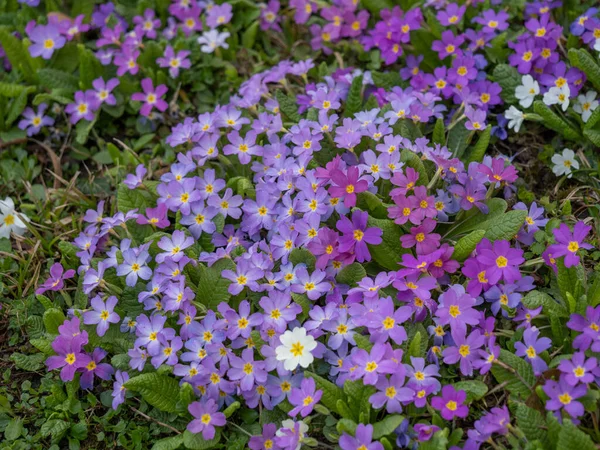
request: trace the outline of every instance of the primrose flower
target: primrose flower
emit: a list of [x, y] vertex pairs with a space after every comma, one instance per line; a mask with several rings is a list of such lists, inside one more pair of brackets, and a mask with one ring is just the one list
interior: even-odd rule
[[478, 349], [484, 345], [485, 337], [477, 330], [475, 330], [466, 337], [463, 335], [453, 335], [455, 346], [445, 348], [443, 351], [444, 363], [449, 364], [454, 364], [460, 361], [460, 370], [463, 375], [468, 376], [472, 376], [473, 372], [473, 364], [480, 354]]
[[515, 342], [515, 354], [518, 356], [525, 356], [527, 360], [531, 363], [535, 374], [537, 376], [541, 375], [548, 367], [546, 362], [538, 355], [552, 346], [550, 338], [544, 337], [538, 339], [540, 332], [536, 327], [530, 327], [523, 332], [523, 339], [524, 343], [520, 342]]
[[197, 40], [198, 43], [201, 44], [201, 51], [208, 54], [213, 53], [216, 49], [221, 48], [228, 49], [230, 45], [226, 42], [230, 35], [230, 33], [226, 31], [220, 32], [216, 29], [212, 29], [203, 33]]
[[355, 438], [345, 433], [342, 434], [339, 440], [339, 445], [342, 450], [383, 450], [384, 448], [380, 442], [372, 440], [373, 432], [373, 425], [369, 424], [365, 425], [361, 423], [357, 427], [355, 433]]
[[581, 114], [583, 123], [587, 123], [592, 114], [597, 108], [599, 106], [599, 102], [600, 101], [596, 100], [597, 95], [597, 91], [590, 91], [585, 94], [579, 95], [576, 102], [573, 107], [574, 111]]
[[276, 349], [276, 357], [278, 361], [283, 361], [285, 369], [291, 371], [296, 369], [299, 365], [305, 369], [313, 362], [314, 358], [312, 351], [317, 347], [317, 343], [313, 337], [307, 334], [305, 328], [295, 327], [292, 331], [286, 330], [279, 338], [280, 344]]
[[145, 116], [149, 116], [153, 108], [157, 108], [160, 112], [164, 112], [168, 107], [167, 102], [160, 97], [164, 96], [167, 93], [168, 89], [165, 84], [158, 85], [155, 89], [151, 78], [145, 78], [140, 82], [144, 93], [137, 92], [131, 95], [131, 100], [144, 102], [140, 110], [140, 113]]
[[345, 216], [341, 216], [336, 225], [337, 229], [343, 233], [339, 240], [339, 244], [338, 251], [344, 253], [354, 253], [359, 262], [369, 261], [372, 258], [366, 244], [377, 245], [382, 242], [382, 230], [374, 227], [367, 228], [368, 213], [357, 210], [352, 213], [352, 221]]
[[515, 96], [519, 101], [520, 106], [524, 108], [529, 108], [532, 104], [535, 98], [540, 92], [539, 84], [530, 74], [522, 76], [522, 84], [516, 87], [515, 92]]
[[55, 25], [50, 24], [46, 25], [38, 25], [33, 28], [29, 34], [32, 44], [29, 49], [31, 56], [36, 57], [40, 56], [44, 59], [50, 59], [55, 51], [63, 47], [66, 42], [66, 38], [60, 34], [60, 30]]
[[184, 50], [180, 50], [176, 54], [172, 46], [168, 45], [163, 56], [158, 58], [156, 61], [160, 67], [169, 68], [169, 73], [172, 78], [177, 78], [179, 74], [180, 69], [189, 69], [191, 66], [191, 62], [188, 58], [191, 52]]
[[67, 105], [65, 109], [65, 113], [70, 114], [70, 120], [72, 124], [76, 124], [82, 119], [90, 121], [94, 120], [95, 116], [95, 112], [99, 106], [99, 102], [94, 91], [88, 91], [84, 93], [83, 91], [76, 91], [74, 98], [74, 102]]
[[50, 269], [50, 278], [43, 283], [36, 291], [36, 294], [40, 295], [47, 291], [57, 291], [61, 290], [64, 286], [64, 280], [72, 278], [75, 274], [75, 270], [71, 269], [64, 271], [62, 264], [58, 263], [54, 263]]
[[110, 380], [115, 369], [109, 364], [100, 362], [109, 354], [106, 351], [100, 348], [95, 348], [91, 356], [91, 359], [86, 366], [80, 369], [83, 373], [80, 378], [80, 382], [82, 389], [92, 389], [94, 384], [94, 377], [97, 377], [103, 380]]
[[564, 263], [567, 268], [579, 265], [581, 258], [577, 255], [578, 249], [593, 249], [591, 245], [583, 242], [593, 227], [584, 224], [584, 222], [580, 221], [575, 224], [572, 233], [566, 224], [562, 224], [557, 228], [553, 229], [553, 234], [557, 243], [549, 246], [546, 252], [556, 258], [564, 256]]
[[570, 101], [570, 89], [568, 85], [565, 85], [561, 87], [552, 87], [544, 94], [543, 99], [544, 103], [549, 106], [557, 104], [560, 105], [563, 111], [566, 111], [569, 105]]
[[88, 311], [83, 314], [84, 324], [90, 325], [97, 324], [96, 332], [101, 338], [105, 334], [109, 327], [110, 323], [118, 323], [120, 319], [119, 315], [113, 311], [118, 301], [116, 297], [114, 296], [109, 297], [105, 303], [98, 295], [91, 300], [92, 311]]
[[566, 175], [568, 179], [572, 177], [572, 169], [579, 170], [579, 163], [575, 157], [575, 153], [571, 149], [565, 148], [561, 154], [554, 154], [551, 159], [554, 164], [552, 170], [556, 176]]
[[442, 389], [442, 395], [434, 397], [431, 400], [432, 407], [439, 411], [444, 419], [449, 421], [457, 417], [462, 418], [466, 418], [469, 412], [469, 408], [464, 403], [466, 399], [466, 391], [456, 391], [452, 385], [445, 385]]
[[263, 426], [262, 433], [261, 435], [256, 435], [251, 437], [248, 443], [248, 447], [252, 450], [278, 450], [279, 448], [274, 442], [276, 434], [277, 428], [274, 423], [268, 423]]
[[316, 385], [314, 379], [310, 378], [303, 378], [300, 388], [293, 388], [289, 397], [289, 401], [295, 407], [288, 414], [293, 417], [299, 413], [303, 417], [308, 416], [312, 411], [314, 407], [320, 400], [323, 394], [323, 390], [316, 390]]
[[588, 384], [594, 381], [594, 372], [598, 363], [596, 358], [592, 357], [587, 359], [584, 352], [578, 352], [573, 355], [571, 359], [566, 359], [561, 361], [558, 368], [563, 374], [563, 378], [566, 383], [571, 386], [575, 386], [580, 383]]
[[439, 306], [435, 314], [439, 319], [439, 324], [444, 325], [449, 324], [451, 328], [453, 337], [465, 336], [467, 330], [466, 325], [476, 325], [479, 321], [479, 312], [472, 307], [475, 306], [475, 299], [465, 292], [463, 287], [459, 285], [454, 285], [439, 297]]
[[126, 389], [124, 385], [130, 378], [128, 373], [126, 372], [117, 371], [115, 375], [115, 382], [113, 385], [113, 391], [111, 395], [113, 398], [112, 407], [115, 411], [120, 404], [124, 403], [126, 395]]
[[368, 188], [368, 180], [360, 178], [360, 173], [358, 167], [349, 167], [346, 173], [336, 169], [330, 173], [332, 184], [329, 188], [329, 192], [331, 196], [344, 199], [344, 205], [349, 208], [356, 206], [357, 194], [366, 191]]
[[53, 370], [58, 368], [62, 368], [60, 374], [61, 380], [65, 381], [69, 381], [73, 380], [76, 371], [85, 367], [90, 363], [91, 359], [82, 349], [83, 345], [87, 342], [87, 335], [80, 334], [76, 336], [66, 337], [61, 335], [54, 339], [52, 343], [52, 349], [56, 352], [58, 356], [50, 356], [46, 361], [47, 370]]
[[226, 420], [224, 413], [218, 412], [219, 406], [213, 399], [209, 399], [204, 402], [193, 402], [188, 406], [188, 410], [194, 418], [187, 426], [187, 430], [193, 433], [202, 433], [203, 439], [208, 440], [213, 439], [215, 435], [215, 427], [225, 426]]
[[55, 122], [53, 118], [44, 114], [48, 106], [46, 103], [41, 103], [38, 107], [36, 113], [32, 108], [28, 107], [24, 110], [23, 115], [24, 119], [20, 120], [18, 125], [21, 130], [26, 130], [28, 136], [32, 136], [39, 133], [44, 126], [52, 126]]
[[103, 78], [101, 77], [96, 79], [92, 82], [95, 92], [99, 104], [105, 103], [108, 105], [116, 105], [116, 99], [112, 91], [121, 83], [117, 78], [113, 78], [105, 82]]
[[[510, 241], [502, 241], [496, 241], [492, 244], [492, 248], [489, 247], [478, 249], [477, 261], [486, 267], [486, 275], [490, 284], [496, 284], [500, 279], [504, 279], [508, 283], [513, 283], [522, 278], [518, 266], [524, 262], [523, 254], [523, 250], [510, 248]], [[482, 243], [488, 242], [485, 238]], [[480, 243], [479, 246], [484, 245]]]
[[406, 404], [414, 398], [415, 392], [413, 389], [404, 386], [405, 374], [404, 366], [399, 365], [389, 379], [385, 377], [379, 378], [376, 384], [377, 392], [369, 397], [369, 402], [377, 409], [385, 406], [387, 411], [391, 414], [402, 412], [402, 404]]
[[352, 364], [356, 367], [351, 376], [354, 379], [362, 379], [365, 385], [375, 385], [378, 379], [385, 374], [390, 374], [395, 372], [397, 368], [397, 364], [386, 357], [387, 345], [378, 343], [373, 346], [370, 353], [363, 349], [356, 350], [352, 355]]
[[559, 411], [563, 410], [567, 412], [571, 418], [576, 418], [581, 416], [585, 413], [583, 404], [576, 400], [582, 397], [587, 393], [588, 388], [585, 384], [581, 384], [574, 386], [566, 382], [563, 377], [557, 382], [549, 379], [543, 387], [544, 392], [550, 397], [546, 404], [546, 409], [550, 411]]
[[10, 197], [6, 197], [4, 200], [0, 200], [0, 238], [10, 238], [10, 234], [13, 233], [21, 237], [27, 229], [26, 222], [29, 222], [29, 218], [24, 214], [16, 211], [14, 202]]
[[240, 380], [240, 387], [242, 391], [247, 391], [251, 390], [255, 382], [260, 383], [265, 383], [267, 380], [267, 372], [265, 369], [266, 362], [254, 359], [254, 348], [247, 348], [242, 353], [242, 357], [232, 356], [229, 358], [231, 367], [227, 373], [231, 381], [235, 381]]
[[508, 125], [507, 125], [509, 129], [514, 129], [515, 132], [518, 133], [523, 122], [525, 117], [524, 113], [516, 108], [516, 107], [511, 105], [509, 109], [505, 111], [504, 116], [508, 121]]

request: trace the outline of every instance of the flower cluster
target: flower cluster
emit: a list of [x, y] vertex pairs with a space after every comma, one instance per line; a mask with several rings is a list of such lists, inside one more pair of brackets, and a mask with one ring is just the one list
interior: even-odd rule
[[[546, 367], [541, 355], [550, 344], [530, 322], [535, 313], [522, 304], [523, 296], [535, 288], [532, 277], [523, 275], [524, 252], [547, 223], [542, 207], [518, 203], [504, 213], [516, 190], [517, 171], [503, 156], [468, 162], [455, 157], [447, 147], [421, 136], [411, 139], [400, 134], [401, 127], [420, 121], [398, 113], [417, 92], [394, 89], [378, 93], [381, 106], [342, 116], [355, 86], [368, 82], [368, 72], [339, 70], [318, 83], [306, 83], [297, 97], [307, 116], [289, 125], [271, 91], [291, 79], [306, 79], [312, 60], [296, 63], [286, 61], [249, 79], [229, 104], [175, 126], [166, 141], [179, 150], [177, 161], [153, 183], [142, 165], [126, 178], [118, 192], [139, 199], [134, 206], [106, 216], [104, 203], [86, 213], [86, 230], [75, 239], [83, 292], [90, 298], [64, 325], [52, 346], [58, 355], [47, 360], [48, 369], [62, 368], [61, 378], [71, 380], [75, 372], [95, 371], [105, 354], [89, 345], [88, 332], [109, 341], [112, 333], [122, 334], [128, 345], [128, 371], [116, 371], [113, 408], [126, 401], [131, 373], [171, 366], [173, 375], [192, 387], [197, 400], [189, 404], [189, 430], [211, 440], [227, 422], [223, 410], [239, 400], [249, 407], [284, 408], [294, 420], [265, 425], [261, 436], [253, 436], [249, 446], [260, 448], [295, 449], [306, 437], [308, 427], [301, 419], [314, 413], [324, 398], [322, 375], [340, 387], [352, 382], [371, 389], [368, 403], [391, 414], [431, 405], [446, 421], [469, 416], [465, 392], [440, 381], [440, 369], [453, 369], [465, 377], [487, 373], [496, 364], [501, 367], [497, 317], [526, 329], [514, 349], [540, 374]], [[554, 230], [556, 243], [549, 246], [543, 257], [553, 269], [561, 257], [568, 268], [577, 264], [589, 227], [579, 222], [571, 233], [565, 224]], [[467, 438], [478, 446], [493, 434], [506, 435], [507, 409], [498, 407], [480, 418]], [[341, 448], [382, 448], [372, 440], [372, 426], [359, 425], [354, 436], [341, 435]], [[39, 291], [56, 290], [73, 274], [59, 267]], [[433, 345], [419, 355], [407, 354], [405, 345], [418, 334]], [[488, 225], [462, 257], [455, 253], [479, 222]], [[417, 440], [427, 440], [438, 430], [434, 425], [414, 424]], [[496, 222], [506, 221], [509, 232], [495, 230]], [[94, 374], [108, 379], [113, 372], [99, 371]], [[80, 332], [80, 317], [87, 329]], [[318, 362], [320, 376], [312, 371]]]

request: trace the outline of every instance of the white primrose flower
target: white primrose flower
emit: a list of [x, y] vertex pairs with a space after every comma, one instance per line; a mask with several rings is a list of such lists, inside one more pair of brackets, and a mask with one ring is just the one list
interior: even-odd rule
[[561, 106], [563, 111], [566, 111], [569, 105], [570, 97], [570, 87], [566, 84], [561, 87], [553, 87], [548, 90], [544, 95], [543, 100], [544, 103], [549, 106], [557, 104]]
[[506, 119], [508, 119], [508, 129], [514, 129], [514, 131], [518, 133], [523, 122], [525, 117], [522, 111], [518, 110], [515, 106], [510, 106], [510, 108], [505, 111], [504, 115]]
[[597, 38], [594, 45], [594, 49], [598, 51], [599, 53], [600, 51], [600, 38]]
[[540, 92], [539, 83], [530, 75], [526, 75], [522, 77], [522, 85], [516, 87], [515, 92], [515, 97], [519, 99], [519, 103], [521, 107], [526, 108], [530, 107], [533, 102], [535, 98]]
[[560, 176], [565, 175], [570, 179], [572, 175], [572, 169], [579, 170], [579, 164], [575, 157], [575, 153], [571, 149], [565, 148], [562, 154], [557, 154], [553, 155], [551, 160], [554, 164], [553, 171], [556, 176]]
[[220, 32], [215, 29], [211, 30], [203, 33], [196, 41], [203, 46], [201, 46], [201, 51], [205, 53], [213, 53], [215, 49], [220, 47], [227, 49], [229, 46], [226, 41], [230, 34], [229, 32]]
[[290, 331], [288, 330], [280, 336], [281, 345], [276, 348], [276, 359], [279, 361], [284, 361], [284, 369], [291, 371], [295, 369], [299, 365], [305, 369], [313, 362], [314, 358], [311, 352], [316, 348], [317, 344], [315, 340], [311, 335], [307, 335], [305, 328], [297, 327]]
[[24, 234], [27, 229], [24, 221], [28, 223], [29, 219], [24, 213], [17, 213], [13, 200], [8, 197], [3, 200], [0, 200], [0, 238], [9, 238], [12, 231], [12, 233], [20, 236]]
[[574, 111], [581, 114], [583, 122], [587, 123], [593, 112], [597, 108], [599, 104], [598, 100], [596, 100], [597, 95], [597, 91], [590, 91], [583, 95], [579, 95], [576, 102], [573, 107]]

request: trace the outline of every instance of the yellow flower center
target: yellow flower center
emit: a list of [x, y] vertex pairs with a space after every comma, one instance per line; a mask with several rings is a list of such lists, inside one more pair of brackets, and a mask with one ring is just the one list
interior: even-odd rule
[[508, 262], [507, 258], [506, 258], [503, 256], [499, 256], [496, 260], [497, 267], [502, 268], [506, 267]]
[[454, 318], [458, 317], [461, 314], [460, 309], [458, 305], [451, 305], [449, 308], [449, 314]]
[[302, 342], [297, 342], [293, 344], [292, 345], [290, 350], [291, 354], [295, 357], [299, 357], [302, 356], [304, 351], [304, 346], [300, 343]]

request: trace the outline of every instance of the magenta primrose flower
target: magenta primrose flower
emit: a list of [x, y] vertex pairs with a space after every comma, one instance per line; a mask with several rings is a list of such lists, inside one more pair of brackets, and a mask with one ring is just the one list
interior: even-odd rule
[[452, 385], [445, 385], [442, 389], [442, 395], [434, 397], [431, 400], [432, 407], [439, 411], [444, 419], [449, 421], [457, 417], [462, 418], [466, 418], [469, 412], [469, 408], [464, 403], [466, 399], [466, 391], [456, 391]]
[[368, 188], [369, 184], [367, 180], [360, 177], [360, 172], [358, 167], [349, 167], [346, 174], [340, 170], [335, 170], [330, 173], [332, 184], [329, 188], [330, 195], [337, 198], [343, 198], [345, 206], [349, 208], [356, 206], [357, 194], [366, 191]]
[[141, 82], [143, 93], [138, 92], [131, 95], [132, 100], [144, 102], [140, 110], [140, 113], [145, 116], [149, 116], [154, 107], [163, 113], [168, 107], [167, 102], [160, 97], [165, 95], [168, 90], [165, 84], [158, 85], [155, 89], [151, 78], [144, 78]]
[[553, 230], [553, 233], [557, 243], [550, 245], [546, 251], [553, 258], [564, 256], [564, 263], [567, 268], [575, 266], [580, 263], [580, 259], [577, 253], [580, 248], [587, 249], [593, 248], [591, 245], [583, 242], [593, 227], [585, 225], [582, 221], [576, 223], [571, 232], [566, 224], [562, 224]]
[[352, 214], [352, 221], [345, 216], [341, 216], [336, 225], [337, 229], [343, 233], [339, 240], [339, 246], [338, 251], [345, 253], [355, 253], [357, 261], [362, 262], [371, 260], [371, 256], [366, 244], [377, 245], [382, 242], [382, 230], [375, 227], [367, 228], [368, 213], [356, 210]]
[[50, 272], [50, 278], [43, 283], [36, 291], [36, 294], [40, 295], [47, 291], [57, 291], [61, 290], [64, 286], [64, 280], [72, 278], [75, 274], [75, 270], [71, 269], [64, 271], [62, 264], [56, 263], [51, 266]]

